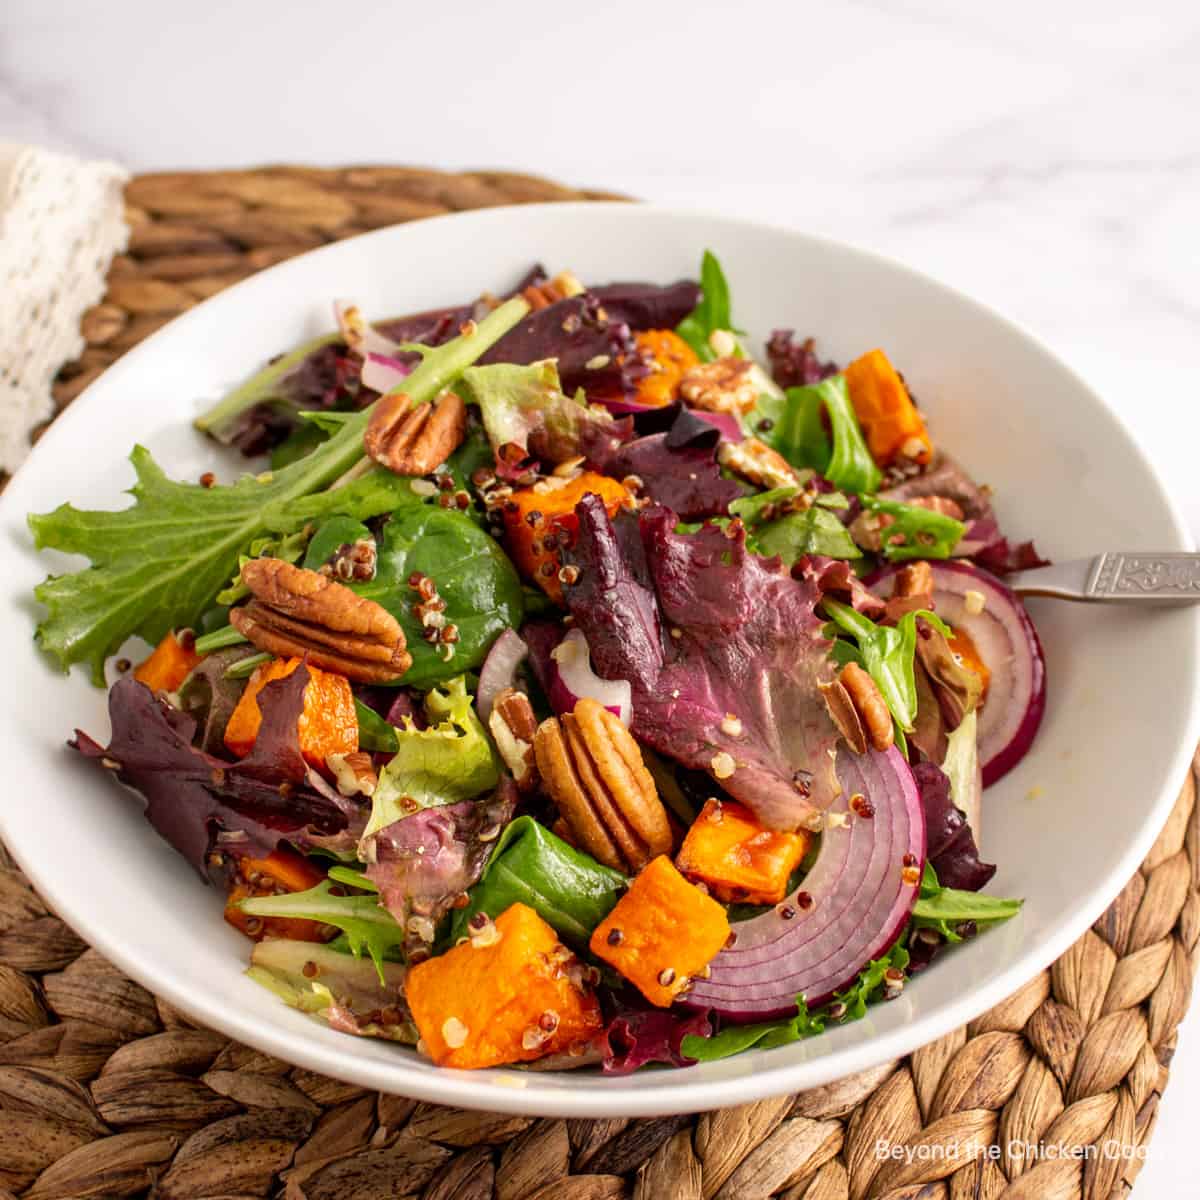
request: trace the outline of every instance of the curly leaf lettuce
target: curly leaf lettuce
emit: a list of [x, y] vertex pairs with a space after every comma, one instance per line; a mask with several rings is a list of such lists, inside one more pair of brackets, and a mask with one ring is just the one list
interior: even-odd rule
[[453, 804], [476, 797], [498, 785], [500, 774], [491, 744], [474, 708], [462, 675], [450, 681], [444, 691], [432, 690], [426, 697], [425, 704], [428, 727], [420, 730], [410, 716], [396, 730], [398, 750], [382, 771], [372, 799], [372, 812], [362, 838], [365, 843], [387, 826], [422, 809]]
[[[237, 567], [239, 556], [266, 533], [291, 531], [324, 512], [314, 513], [301, 502], [324, 490], [362, 459], [362, 438], [371, 409], [354, 414], [325, 444], [286, 468], [213, 488], [170, 480], [143, 447], [137, 446], [130, 457], [137, 476], [133, 505], [117, 512], [80, 510], [66, 503], [49, 514], [31, 515], [28, 521], [37, 547], [86, 556], [92, 565], [72, 573], [49, 577], [34, 592], [47, 611], [37, 628], [37, 641], [65, 670], [78, 661], [90, 664], [93, 681], [103, 686], [105, 660], [132, 634], [155, 644], [171, 628], [195, 625]], [[428, 353], [404, 384], [415, 403], [434, 397], [529, 311], [519, 298], [500, 306], [477, 324], [474, 331]]]

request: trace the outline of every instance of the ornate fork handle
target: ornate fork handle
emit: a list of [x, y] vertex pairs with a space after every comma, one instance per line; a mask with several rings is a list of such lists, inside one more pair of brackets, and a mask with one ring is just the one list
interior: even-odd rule
[[1006, 580], [1018, 593], [1093, 602], [1176, 605], [1200, 602], [1200, 554], [1177, 552], [1152, 553], [1108, 551], [1091, 559], [1076, 560], [1018, 573]]

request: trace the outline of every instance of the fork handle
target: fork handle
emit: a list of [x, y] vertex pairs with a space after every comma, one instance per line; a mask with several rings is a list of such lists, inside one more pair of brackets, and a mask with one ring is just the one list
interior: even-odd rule
[[1200, 553], [1171, 552], [1155, 553], [1109, 551], [1088, 559], [1073, 560], [1010, 575], [1006, 581], [1018, 594], [1051, 597], [1090, 602], [1154, 605], [1180, 605], [1200, 602]]

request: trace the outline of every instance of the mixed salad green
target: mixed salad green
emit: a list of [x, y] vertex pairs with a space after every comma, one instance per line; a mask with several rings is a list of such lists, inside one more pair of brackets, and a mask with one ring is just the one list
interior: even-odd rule
[[[369, 324], [353, 305], [336, 305], [337, 330], [279, 356], [195, 422], [202, 433], [261, 461], [233, 483], [172, 481], [142, 446], [133, 448], [133, 504], [117, 512], [61, 508], [29, 518], [37, 546], [86, 557], [91, 565], [42, 583], [38, 643], [64, 669], [82, 663], [110, 693], [107, 743], [76, 730], [73, 748], [144, 798], [147, 820], [226, 898], [225, 919], [251, 941], [251, 977], [345, 1032], [411, 1043], [441, 1066], [681, 1066], [812, 1036], [894, 996], [942, 950], [1016, 914], [1020, 902], [982, 894], [995, 869], [978, 852], [981, 793], [1029, 748], [1044, 710], [1045, 674], [1036, 632], [1002, 574], [1039, 562], [1030, 542], [1013, 546], [1000, 534], [988, 495], [934, 442], [909, 386], [879, 349], [840, 369], [788, 330], [773, 333], [760, 364], [734, 319], [729, 283], [715, 255], [704, 253], [699, 282], [585, 284], [535, 267], [507, 296]], [[134, 670], [121, 655], [132, 637], [155, 647]]]

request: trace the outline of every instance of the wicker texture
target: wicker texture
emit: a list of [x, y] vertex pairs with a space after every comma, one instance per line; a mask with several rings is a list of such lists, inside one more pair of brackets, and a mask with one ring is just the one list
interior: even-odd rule
[[[165, 1200], [283, 1196], [287, 1200], [627, 1200], [908, 1200], [1075, 1200], [1126, 1196], [1152, 1132], [1180, 1021], [1188, 1007], [1200, 921], [1200, 821], [1193, 773], [1149, 857], [1100, 921], [1054, 965], [980, 1019], [905, 1059], [812, 1091], [702, 1115], [646, 1120], [543, 1120], [461, 1111], [372, 1093], [297, 1069], [193, 1025], [107, 964], [54, 916], [0, 850], [0, 1200], [153, 1195]], [[111, 361], [171, 316], [241, 277], [321, 242], [382, 224], [491, 203], [593, 197], [525, 176], [366, 168], [329, 172], [278, 167], [256, 172], [142, 177], [128, 187], [134, 235], [129, 255], [114, 266], [108, 298], [87, 317], [88, 351], [59, 380], [56, 399], [64, 405]], [[1011, 1149], [1026, 1145], [1060, 1146], [1059, 1156], [1027, 1159]], [[902, 1157], [882, 1158], [875, 1149], [881, 1140], [901, 1148]]]

